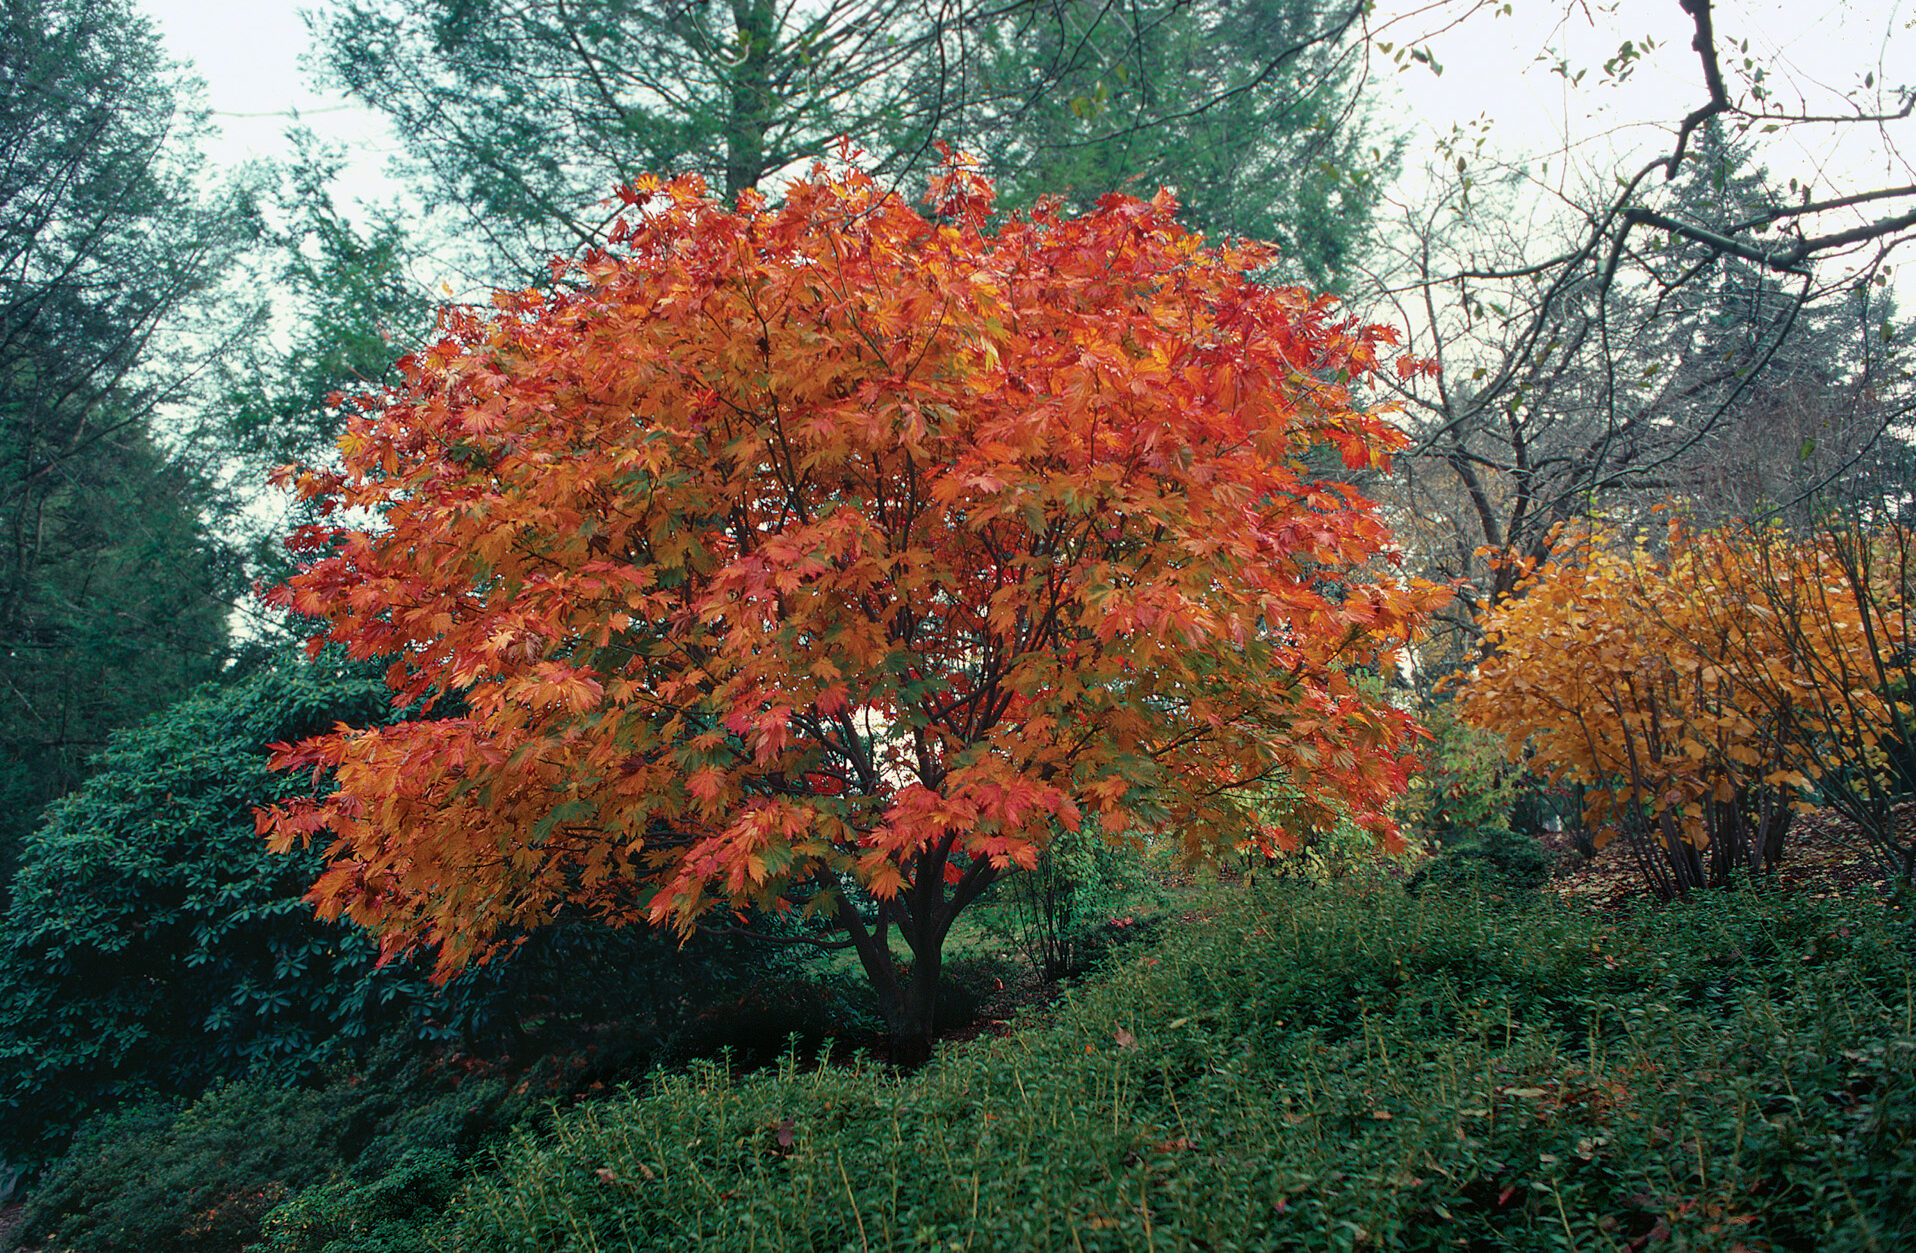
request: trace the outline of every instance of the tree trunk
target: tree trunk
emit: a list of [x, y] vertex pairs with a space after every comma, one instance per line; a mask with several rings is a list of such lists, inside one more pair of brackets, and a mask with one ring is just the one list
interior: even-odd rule
[[887, 1015], [891, 1033], [892, 1056], [894, 1063], [902, 1067], [917, 1068], [930, 1060], [935, 1035], [937, 1000], [942, 964], [942, 937], [926, 951], [916, 952], [908, 977], [895, 1004]]
[[740, 192], [754, 188], [767, 172], [766, 135], [773, 103], [772, 60], [778, 29], [776, 10], [769, 0], [733, 0], [732, 9], [738, 43], [736, 63], [729, 68], [729, 111], [724, 121], [725, 159], [725, 193], [728, 203], [735, 203]]
[[[916, 862], [911, 886], [881, 906], [874, 926], [868, 928], [845, 891], [839, 891], [837, 912], [875, 992], [889, 1031], [893, 1062], [901, 1067], [917, 1067], [930, 1059], [935, 1034], [937, 1001], [942, 972], [943, 947], [954, 919], [998, 877], [998, 872], [982, 859], [965, 868], [947, 896], [944, 871], [953, 841], [948, 839]], [[902, 971], [889, 946], [889, 926], [896, 920], [913, 958]]]
[[875, 993], [889, 1033], [893, 1061], [900, 1066], [917, 1067], [928, 1061], [931, 1055], [942, 961], [943, 929], [921, 928], [907, 924], [900, 926], [914, 955], [910, 965], [902, 971], [891, 951], [888, 940], [890, 909], [881, 910], [877, 926], [867, 929], [848, 899], [840, 897], [839, 913]]

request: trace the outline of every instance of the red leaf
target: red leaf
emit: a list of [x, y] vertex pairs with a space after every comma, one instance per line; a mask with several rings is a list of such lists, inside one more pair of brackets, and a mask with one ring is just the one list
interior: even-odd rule
[[[971, 866], [1010, 875], [1032, 867], [1060, 830], [1100, 831], [1123, 847], [1159, 816], [1192, 856], [1236, 856], [1258, 780], [1301, 780], [1284, 831], [1353, 823], [1387, 847], [1415, 733], [1411, 717], [1351, 675], [1385, 673], [1446, 593], [1395, 572], [1392, 540], [1372, 505], [1319, 470], [1328, 451], [1352, 466], [1378, 467], [1404, 440], [1332, 378], [1361, 384], [1390, 335], [1337, 320], [1330, 301], [1253, 282], [1267, 250], [1205, 244], [1176, 225], [1173, 198], [1106, 197], [1091, 214], [994, 224], [991, 183], [955, 156], [933, 188], [943, 220], [927, 219], [858, 169], [832, 167], [793, 182], [776, 208], [754, 194], [723, 204], [696, 180], [636, 179], [609, 249], [554, 264], [552, 284], [443, 312], [438, 340], [407, 360], [399, 387], [348, 404], [336, 471], [279, 476], [319, 510], [379, 525], [302, 529], [299, 570], [276, 597], [358, 658], [383, 657], [399, 704], [455, 693], [459, 704], [374, 730], [339, 728], [274, 755], [326, 793], [279, 802], [256, 819], [273, 846], [331, 842], [315, 905], [366, 923], [398, 950], [435, 946], [442, 975], [485, 957], [526, 919], [581, 912], [691, 931], [707, 911], [767, 906], [793, 885], [849, 876], [880, 900], [967, 884]], [[1141, 745], [1182, 746], [1141, 772]]]

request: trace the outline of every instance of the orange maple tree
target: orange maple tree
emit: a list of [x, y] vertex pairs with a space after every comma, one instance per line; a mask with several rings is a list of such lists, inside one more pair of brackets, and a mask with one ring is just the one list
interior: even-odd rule
[[1459, 694], [1459, 710], [1469, 722], [1506, 733], [1509, 755], [1555, 781], [1586, 785], [1585, 819], [1599, 849], [1622, 835], [1650, 887], [1665, 897], [1724, 883], [1735, 871], [1772, 869], [1782, 857], [1794, 812], [1811, 805], [1814, 786], [1829, 768], [1878, 769], [1882, 742], [1906, 716], [1906, 707], [1877, 679], [1897, 615], [1864, 596], [1828, 536], [1794, 537], [1776, 527], [1740, 523], [1697, 532], [1678, 519], [1650, 543], [1628, 543], [1603, 526], [1557, 536], [1549, 564], [1525, 569], [1515, 591], [1483, 618], [1487, 652]]
[[[990, 185], [954, 162], [934, 186], [928, 217], [852, 170], [816, 170], [773, 209], [751, 194], [727, 209], [692, 179], [634, 185], [612, 250], [554, 270], [552, 290], [498, 295], [493, 311], [446, 310], [439, 342], [403, 362], [403, 384], [349, 419], [338, 472], [285, 472], [301, 494], [360, 524], [309, 528], [294, 541], [308, 563], [276, 594], [360, 657], [388, 656], [396, 700], [453, 703], [392, 727], [339, 730], [278, 751], [279, 767], [330, 771], [330, 793], [259, 814], [276, 847], [329, 835], [331, 860], [311, 899], [380, 932], [391, 950], [432, 946], [445, 975], [565, 911], [692, 929], [710, 911], [805, 907], [855, 946], [902, 1047], [927, 1043], [943, 941], [959, 911], [1089, 813], [1118, 838], [1172, 830], [1190, 855], [1297, 840], [1346, 818], [1393, 842], [1387, 805], [1404, 783], [1415, 728], [1408, 714], [1360, 692], [1352, 678], [1386, 665], [1444, 593], [1397, 574], [1385, 526], [1359, 492], [1310, 468], [1326, 450], [1351, 468], [1381, 468], [1401, 438], [1350, 394], [1391, 335], [1336, 317], [1329, 301], [1246, 277], [1271, 258], [1261, 246], [1210, 247], [1175, 224], [1173, 200], [1112, 198], [1075, 220], [1046, 209], [993, 226]], [[1273, 821], [1264, 795], [1276, 780], [1290, 799]], [[896, 925], [913, 960], [895, 964], [887, 940]]]

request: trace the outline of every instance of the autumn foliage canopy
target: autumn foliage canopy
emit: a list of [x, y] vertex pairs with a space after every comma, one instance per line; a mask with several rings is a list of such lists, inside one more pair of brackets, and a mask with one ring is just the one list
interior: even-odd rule
[[[432, 945], [447, 972], [566, 910], [688, 928], [714, 907], [811, 905], [848, 926], [880, 983], [866, 926], [896, 922], [930, 973], [950, 918], [1002, 871], [1031, 864], [1054, 832], [1095, 816], [1107, 834], [1173, 830], [1190, 854], [1293, 839], [1346, 818], [1392, 841], [1387, 805], [1405, 781], [1413, 723], [1352, 681], [1387, 665], [1441, 594], [1394, 571], [1385, 527], [1359, 493], [1311, 467], [1381, 468], [1400, 437], [1351, 397], [1389, 333], [1338, 319], [1327, 301], [1246, 278], [1270, 257], [1257, 246], [1210, 248], [1174, 224], [1174, 202], [1111, 197], [1086, 217], [992, 221], [988, 184], [953, 165], [934, 188], [928, 217], [854, 171], [814, 172], [773, 209], [749, 194], [728, 210], [693, 180], [637, 183], [611, 251], [556, 270], [552, 290], [499, 295], [492, 310], [448, 309], [438, 343], [404, 361], [404, 384], [351, 417], [337, 472], [288, 473], [300, 493], [358, 525], [309, 528], [295, 542], [308, 563], [278, 595], [360, 656], [388, 656], [397, 699], [440, 702], [418, 719], [283, 746], [279, 766], [327, 772], [329, 793], [260, 814], [276, 844], [330, 838], [330, 867], [313, 891], [320, 911], [375, 927], [393, 948]], [[1272, 822], [1271, 783], [1292, 799]]]
[[1585, 785], [1585, 819], [1598, 847], [1622, 836], [1651, 886], [1665, 896], [1725, 883], [1734, 872], [1772, 868], [1782, 856], [1793, 814], [1812, 804], [1813, 790], [1829, 771], [1874, 778], [1890, 767], [1883, 751], [1910, 713], [1884, 665], [1909, 648], [1907, 581], [1872, 579], [1858, 555], [1905, 539], [1901, 533], [1833, 529], [1798, 537], [1778, 527], [1740, 523], [1699, 531], [1677, 519], [1648, 540], [1631, 543], [1604, 526], [1560, 535], [1549, 564], [1523, 572], [1515, 594], [1496, 605], [1483, 622], [1489, 652], [1461, 693], [1459, 707], [1466, 720], [1506, 733], [1511, 758], [1556, 781]]

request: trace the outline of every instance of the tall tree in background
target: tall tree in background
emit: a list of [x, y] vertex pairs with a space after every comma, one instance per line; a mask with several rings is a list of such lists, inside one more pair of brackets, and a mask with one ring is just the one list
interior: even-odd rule
[[[425, 285], [410, 272], [420, 249], [397, 208], [361, 207], [356, 220], [340, 210], [332, 192], [343, 158], [302, 131], [293, 135], [296, 157], [282, 172], [274, 223], [265, 240], [275, 265], [269, 280], [283, 305], [278, 321], [287, 328], [285, 335], [255, 337], [217, 362], [218, 386], [209, 424], [229, 466], [218, 501], [221, 531], [244, 546], [252, 578], [274, 584], [290, 573], [283, 538], [310, 517], [272, 492], [263, 499], [261, 490], [273, 469], [288, 462], [326, 459], [356, 398], [376, 394], [399, 379], [398, 360], [426, 339], [435, 318]], [[251, 643], [266, 651], [286, 643], [282, 617], [249, 598]]]
[[1198, 231], [1276, 242], [1286, 271], [1320, 288], [1344, 277], [1369, 227], [1382, 182], [1395, 172], [1397, 155], [1391, 139], [1374, 140], [1356, 103], [1361, 68], [1343, 37], [1362, 6], [1327, 7], [1319, 0], [1174, 0], [1119, 6], [1065, 0], [1013, 9], [978, 30], [974, 90], [948, 126], [954, 140], [975, 145], [1011, 204], [1056, 194], [1079, 210], [1115, 186], [1147, 196], [1161, 184], [1175, 189], [1185, 220]]
[[195, 362], [163, 360], [164, 336], [223, 272], [248, 230], [242, 204], [205, 204], [195, 189], [194, 116], [180, 106], [177, 85], [151, 31], [124, 0], [0, 0], [0, 875], [11, 871], [12, 851], [42, 804], [74, 784], [108, 731], [169, 702], [220, 668], [226, 640], [223, 603], [231, 567], [198, 520], [202, 484], [156, 441], [154, 418], [162, 406], [184, 399]]
[[[1900, 439], [1885, 417], [1910, 362], [1911, 328], [1898, 326], [1889, 290], [1861, 283], [1821, 292], [1813, 274], [1780, 274], [1747, 257], [1714, 249], [1707, 241], [1675, 234], [1645, 241], [1642, 281], [1612, 292], [1613, 326], [1635, 324], [1630, 362], [1587, 389], [1599, 399], [1617, 392], [1616, 374], [1632, 374], [1634, 411], [1616, 425], [1660, 428], [1667, 434], [1634, 437], [1648, 452], [1642, 472], [1650, 491], [1679, 495], [1698, 522], [1776, 515], [1806, 525], [1821, 498], [1860, 487], [1860, 476]], [[1714, 234], [1761, 216], [1778, 191], [1747, 140], [1738, 141], [1714, 118], [1699, 129], [1691, 154], [1667, 189], [1668, 213]]]
[[600, 241], [611, 216], [603, 204], [615, 188], [645, 173], [700, 173], [731, 196], [826, 150], [838, 135], [924, 134], [938, 102], [918, 97], [902, 72], [916, 57], [935, 56], [948, 10], [926, 0], [834, 0], [816, 7], [757, 0], [724, 4], [646, 0], [578, 0], [555, 4], [510, 0], [349, 0], [316, 23], [327, 66], [340, 85], [391, 119], [408, 147], [414, 178], [435, 208], [447, 208], [512, 278], [541, 269], [549, 257]]
[[317, 20], [328, 71], [339, 84], [392, 119], [408, 147], [415, 183], [484, 249], [485, 281], [540, 271], [550, 256], [603, 240], [610, 190], [642, 173], [700, 173], [729, 199], [832, 150], [842, 135], [861, 145], [880, 177], [912, 180], [941, 141], [980, 154], [1016, 205], [1051, 192], [1083, 199], [1120, 186], [1145, 195], [1170, 182], [1197, 229], [1277, 240], [1300, 272], [1320, 280], [1343, 271], [1374, 196], [1350, 114], [1357, 75], [1340, 57], [1363, 6], [1310, 0], [1166, 3], [1124, 9], [1059, 0], [1016, 0], [1004, 5], [934, 4], [926, 0], [836, 0], [816, 5], [747, 0], [726, 4], [599, 0], [549, 4], [510, 0], [349, 0]]
[[295, 158], [285, 169], [277, 198], [279, 222], [266, 240], [278, 262], [275, 285], [296, 321], [284, 345], [254, 340], [221, 362], [223, 430], [236, 455], [267, 470], [326, 448], [338, 437], [340, 393], [373, 389], [398, 380], [397, 360], [424, 340], [434, 322], [434, 307], [424, 283], [410, 273], [420, 249], [397, 208], [365, 207], [351, 216], [341, 210], [331, 190], [345, 161], [305, 132], [294, 134]]

